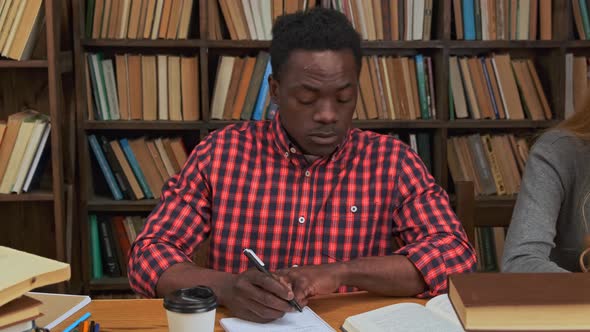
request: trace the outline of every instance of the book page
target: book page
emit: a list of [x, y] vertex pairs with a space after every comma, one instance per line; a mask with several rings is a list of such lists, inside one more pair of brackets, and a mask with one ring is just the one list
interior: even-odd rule
[[360, 331], [391, 332], [463, 332], [462, 328], [440, 317], [424, 307], [415, 303], [403, 303], [385, 307], [347, 318], [345, 326], [350, 325]]
[[305, 307], [302, 312], [295, 312], [287, 313], [281, 318], [271, 322], [264, 324], [252, 322], [236, 318], [225, 318], [220, 320], [220, 323], [226, 332], [284, 332], [336, 332], [332, 328], [313, 311], [309, 307]]
[[459, 326], [463, 326], [462, 325], [449, 299], [448, 294], [443, 294], [435, 297], [431, 299], [426, 303], [425, 307], [439, 316], [446, 319], [455, 324]]

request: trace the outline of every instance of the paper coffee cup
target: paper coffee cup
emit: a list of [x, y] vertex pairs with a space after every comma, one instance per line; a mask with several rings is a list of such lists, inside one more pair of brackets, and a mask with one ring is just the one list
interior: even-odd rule
[[215, 317], [217, 302], [216, 296], [210, 288], [205, 286], [196, 286], [196, 287], [180, 289], [168, 294], [164, 299], [164, 308], [166, 308], [169, 331], [174, 332], [210, 332], [214, 331]]

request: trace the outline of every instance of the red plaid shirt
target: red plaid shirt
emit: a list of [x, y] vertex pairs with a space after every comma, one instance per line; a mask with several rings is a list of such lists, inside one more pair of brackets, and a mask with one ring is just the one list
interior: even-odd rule
[[350, 260], [359, 257], [392, 255], [392, 236], [398, 236], [406, 245], [394, 253], [408, 257], [422, 274], [429, 289], [421, 296], [433, 296], [447, 290], [447, 275], [475, 270], [475, 256], [462, 227], [449, 205], [448, 196], [427, 171], [420, 159], [407, 145], [389, 136], [354, 129], [350, 130], [345, 140], [331, 156], [319, 159], [310, 164], [289, 140], [277, 117], [272, 121], [250, 122], [228, 126], [211, 134], [196, 146], [180, 174], [170, 179], [165, 186], [159, 204], [147, 219], [146, 225], [132, 247], [128, 270], [130, 283], [135, 292], [154, 297], [158, 277], [174, 263], [188, 262], [195, 249], [205, 238], [210, 237], [209, 265], [212, 269], [234, 273], [248, 269], [248, 260], [242, 253], [243, 248], [252, 248], [265, 262], [271, 271], [295, 265], [322, 264]]

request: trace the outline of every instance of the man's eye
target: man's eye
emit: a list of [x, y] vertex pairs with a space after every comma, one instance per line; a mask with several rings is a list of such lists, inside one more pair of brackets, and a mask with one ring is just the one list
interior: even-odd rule
[[338, 101], [337, 99], [338, 103], [344, 104], [348, 103], [352, 101], [352, 99], [338, 99]]
[[315, 100], [298, 100], [299, 103], [303, 105], [311, 105], [313, 104]]

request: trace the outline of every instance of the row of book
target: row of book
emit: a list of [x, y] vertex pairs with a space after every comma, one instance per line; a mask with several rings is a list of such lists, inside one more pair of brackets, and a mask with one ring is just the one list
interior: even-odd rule
[[504, 248], [506, 233], [506, 228], [502, 227], [475, 227], [475, 242], [474, 244], [476, 252], [477, 263], [477, 272], [497, 272], [501, 270], [502, 264], [502, 257]]
[[359, 98], [357, 102], [356, 117], [361, 120], [370, 119], [393, 120], [412, 120], [419, 119], [428, 120], [436, 117], [434, 78], [434, 70], [431, 57], [419, 55], [411, 57], [377, 56], [369, 56], [363, 57], [363, 63], [360, 74]]
[[0, 193], [4, 194], [28, 192], [33, 187], [39, 178], [46, 158], [43, 157], [48, 140], [51, 128], [50, 117], [33, 110], [26, 110], [21, 112], [10, 115], [7, 122], [0, 122]]
[[128, 255], [132, 244], [135, 240], [137, 236], [142, 230], [145, 222], [145, 218], [140, 216], [115, 216], [89, 215], [89, 227], [92, 279], [99, 279], [104, 276], [113, 277], [127, 277], [127, 269]]
[[[296, 0], [236, 0], [217, 0], [226, 26], [229, 33], [229, 37], [233, 40], [271, 40], [271, 35], [272, 25], [278, 16], [308, 9], [316, 6], [317, 1], [313, 0], [302, 1]], [[220, 34], [215, 33], [212, 37], [215, 39], [222, 39]], [[218, 17], [212, 17], [213, 22], [221, 22]], [[220, 31], [220, 29], [214, 28], [214, 31]], [[214, 6], [213, 1], [209, 5]]]
[[45, 13], [42, 0], [6, 0], [0, 2], [0, 54], [5, 57], [17, 60], [25, 60], [30, 58], [37, 43], [37, 39], [45, 23]]
[[431, 31], [434, 0], [358, 0], [332, 0], [331, 4], [333, 8], [345, 14], [351, 22], [355, 28], [365, 40], [431, 40]]
[[552, 0], [453, 0], [454, 25], [456, 40], [552, 40]]
[[567, 53], [565, 59], [565, 82], [566, 86], [565, 91], [565, 114], [566, 118], [575, 112], [583, 111], [585, 107], [589, 107], [586, 103], [590, 86], [590, 57], [584, 56], [575, 56], [571, 53]]
[[86, 37], [96, 39], [188, 39], [190, 31], [192, 18], [196, 16], [195, 0], [91, 0], [86, 2], [86, 18], [85, 27]]
[[93, 98], [88, 98], [88, 119], [105, 120], [157, 120], [196, 121], [200, 119], [199, 78], [199, 62], [198, 57], [191, 57], [167, 55], [116, 54], [113, 59], [104, 57], [101, 53], [87, 53], [87, 94]]
[[535, 67], [531, 59], [511, 59], [509, 54], [492, 54], [491, 56], [481, 57], [463, 57], [453, 56], [449, 57], [451, 94], [453, 113], [456, 118], [487, 119], [502, 119], [519, 120], [523, 119], [540, 120], [552, 119], [552, 113]]
[[573, 17], [574, 18], [575, 26], [579, 39], [584, 40], [590, 39], [590, 17], [589, 13], [590, 3], [586, 0], [571, 0]]
[[475, 195], [516, 195], [519, 190], [522, 176], [529, 151], [529, 145], [526, 138], [507, 135], [472, 134], [474, 135], [452, 137], [447, 140], [448, 160], [448, 165], [453, 181], [474, 181]]
[[[115, 200], [127, 199], [132, 200], [159, 198], [165, 181], [180, 171], [187, 159], [187, 153], [181, 138], [150, 138], [142, 137], [131, 139], [124, 138], [118, 139], [109, 139], [103, 136], [89, 135], [88, 140], [94, 159], [92, 165], [99, 168], [103, 178], [95, 178], [94, 186], [96, 193], [109, 192]], [[107, 190], [102, 190], [101, 185], [106, 182]]]

